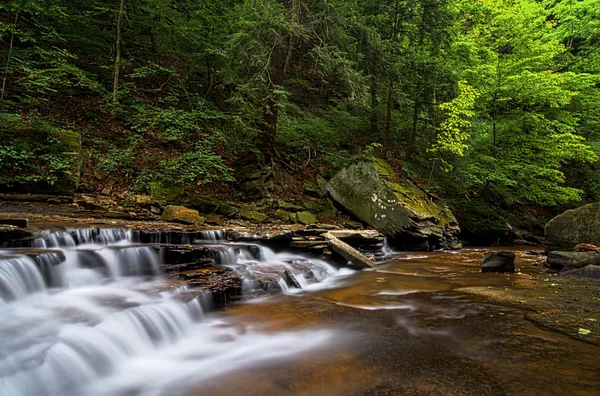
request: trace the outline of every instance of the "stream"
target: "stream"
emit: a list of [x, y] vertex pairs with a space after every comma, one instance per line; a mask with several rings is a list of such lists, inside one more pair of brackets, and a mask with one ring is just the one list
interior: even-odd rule
[[230, 268], [242, 278], [246, 296], [260, 287], [259, 279], [274, 279], [270, 296], [260, 295], [216, 310], [209, 293], [192, 293], [188, 286], [165, 287], [164, 255], [157, 245], [170, 242], [158, 239], [142, 245], [134, 232], [117, 229], [74, 229], [40, 232], [27, 248], [0, 248], [0, 394], [8, 396], [93, 395], [125, 396], [170, 395], [432, 395], [467, 394], [471, 395], [540, 394], [597, 395], [600, 388], [600, 348], [539, 327], [524, 319], [521, 310], [487, 304], [459, 291], [468, 286], [510, 287], [512, 275], [480, 274], [481, 251], [465, 249], [459, 252], [398, 253], [374, 270], [340, 269], [316, 258], [257, 245], [227, 242], [222, 231], [204, 232], [197, 238], [177, 243], [215, 247], [217, 264]]

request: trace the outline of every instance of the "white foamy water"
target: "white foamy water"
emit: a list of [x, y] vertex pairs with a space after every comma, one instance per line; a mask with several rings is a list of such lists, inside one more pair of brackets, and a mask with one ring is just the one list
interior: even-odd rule
[[[10, 250], [0, 251], [0, 392], [1, 396], [152, 395], [175, 395], [208, 379], [264, 361], [287, 358], [323, 345], [333, 338], [332, 330], [312, 330], [264, 334], [243, 325], [221, 321], [216, 315], [207, 315], [207, 296], [201, 295], [194, 299], [177, 298], [191, 291], [185, 286], [165, 292], [149, 292], [164, 282], [159, 254], [153, 246], [131, 245], [131, 233], [121, 230], [80, 230], [42, 232], [34, 242], [35, 246], [55, 249], [30, 258]], [[309, 260], [293, 254], [277, 254], [265, 247], [224, 245], [218, 259], [238, 270], [247, 285], [255, 285], [257, 279], [266, 274], [283, 281], [281, 288], [290, 292], [328, 287], [349, 273], [338, 270], [319, 260]], [[215, 232], [205, 236], [213, 243], [224, 236]]]

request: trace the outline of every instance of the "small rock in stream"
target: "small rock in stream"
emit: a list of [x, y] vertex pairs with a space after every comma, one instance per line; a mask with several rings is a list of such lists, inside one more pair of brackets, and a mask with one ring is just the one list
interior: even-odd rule
[[515, 271], [514, 263], [515, 259], [515, 253], [511, 251], [500, 251], [498, 252], [489, 252], [484, 255], [483, 263], [482, 261], [481, 265], [482, 273], [492, 272], [505, 273], [514, 273]]

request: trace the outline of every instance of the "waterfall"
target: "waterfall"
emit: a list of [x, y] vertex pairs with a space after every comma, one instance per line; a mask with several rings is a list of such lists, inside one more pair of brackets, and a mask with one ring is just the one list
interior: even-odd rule
[[[161, 259], [156, 247], [131, 243], [137, 238], [128, 231], [92, 228], [39, 232], [34, 242], [37, 249], [8, 249], [0, 252], [0, 385], [2, 395], [13, 396], [138, 395], [173, 394], [177, 388], [192, 384], [259, 361], [298, 353], [321, 345], [331, 338], [331, 331], [321, 331], [261, 334], [249, 329], [238, 329], [234, 326], [223, 326], [224, 321], [205, 317], [205, 295], [190, 300], [185, 295], [191, 291], [185, 286], [164, 290]], [[259, 245], [241, 245], [226, 243], [222, 232], [211, 232], [191, 234], [183, 238], [173, 233], [168, 237], [179, 240], [201, 240], [205, 246], [214, 246], [215, 258], [219, 263], [235, 269], [248, 288], [269, 278], [276, 288], [288, 293], [311, 287], [327, 277], [339, 272], [321, 260], [308, 260], [296, 255], [275, 252]], [[288, 284], [292, 275], [296, 284]]]

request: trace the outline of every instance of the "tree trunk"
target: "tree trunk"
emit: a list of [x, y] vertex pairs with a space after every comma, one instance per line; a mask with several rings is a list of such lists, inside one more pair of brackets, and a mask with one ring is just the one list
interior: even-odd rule
[[374, 74], [371, 78], [371, 109], [370, 126], [372, 137], [377, 136], [378, 132], [378, 126], [377, 107], [378, 103], [377, 92], [377, 80]]
[[383, 146], [383, 152], [386, 153], [389, 148], [390, 133], [391, 127], [391, 118], [393, 107], [393, 96], [394, 82], [393, 78], [390, 78], [388, 90], [387, 105], [386, 122], [384, 131]]
[[121, 59], [121, 48], [122, 26], [122, 21], [123, 17], [125, 0], [120, 0], [119, 11], [117, 22], [117, 28], [115, 56], [114, 70], [113, 91], [113, 103], [118, 103], [119, 76], [120, 71]]
[[407, 156], [409, 159], [414, 152], [416, 148], [416, 140], [418, 129], [418, 117], [420, 108], [420, 104], [417, 99], [414, 104], [412, 125]]
[[[11, 36], [7, 58], [4, 77], [3, 77], [1, 93], [0, 94], [0, 100], [3, 100], [5, 95], [6, 84], [9, 72], [10, 61], [11, 59], [14, 41], [14, 30], [11, 35]], [[16, 25], [18, 21], [18, 17], [19, 13], [18, 10], [15, 15], [14, 24], [14, 28], [16, 28]]]

